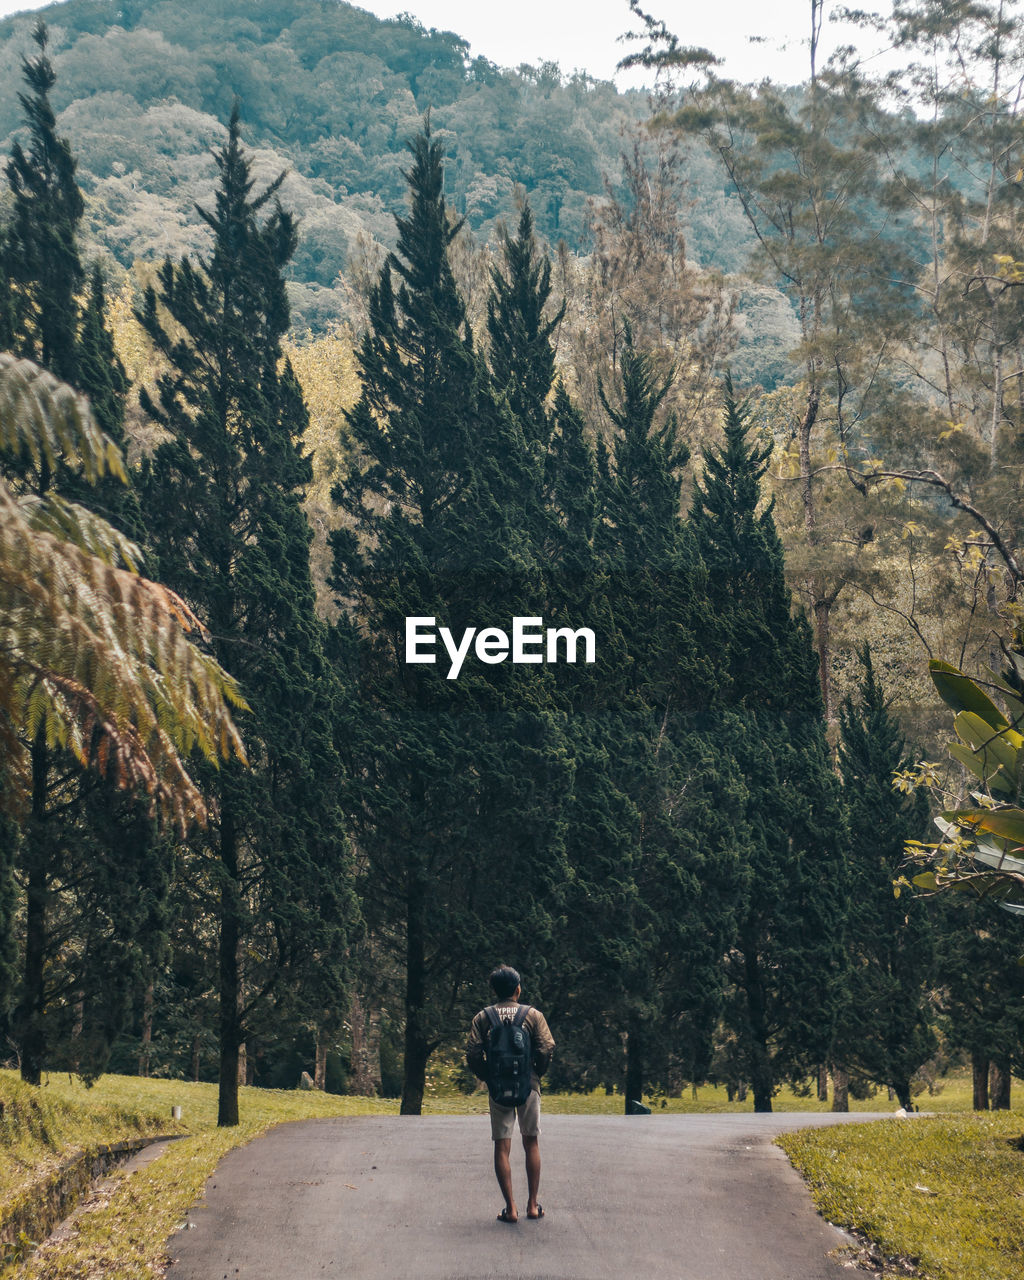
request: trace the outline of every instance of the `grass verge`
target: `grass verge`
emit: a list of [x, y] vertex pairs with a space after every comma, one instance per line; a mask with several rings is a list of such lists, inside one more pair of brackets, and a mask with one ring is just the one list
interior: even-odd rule
[[157, 1134], [184, 1130], [156, 1100], [122, 1096], [100, 1101], [91, 1097], [77, 1099], [60, 1090], [36, 1089], [22, 1083], [12, 1072], [0, 1072], [0, 1273], [24, 1255], [31, 1243], [52, 1228], [88, 1186], [91, 1178], [106, 1167], [105, 1149], [114, 1144], [122, 1145]]
[[73, 1151], [94, 1148], [99, 1145], [159, 1133], [183, 1132], [183, 1126], [170, 1121], [170, 1108], [160, 1106], [156, 1098], [134, 1095], [128, 1090], [114, 1090], [101, 1099], [97, 1093], [63, 1088], [33, 1088], [22, 1083], [14, 1072], [0, 1071], [0, 1101], [3, 1113], [0, 1122], [0, 1200], [5, 1206]]
[[911, 1259], [929, 1280], [1018, 1280], [1024, 1273], [1024, 1219], [1022, 1197], [1024, 1154], [1019, 1144], [1024, 1125], [1018, 1113], [969, 1113], [806, 1130], [784, 1135], [776, 1140], [807, 1181], [816, 1205], [828, 1220], [867, 1235], [887, 1256]]
[[[704, 1085], [695, 1090], [688, 1088], [678, 1097], [645, 1096], [643, 1100], [657, 1114], [686, 1114], [751, 1113], [753, 1099], [729, 1102], [726, 1088]], [[931, 1093], [924, 1091], [913, 1100], [922, 1112], [953, 1112], [970, 1111], [972, 1106], [972, 1083], [969, 1071], [960, 1070], [936, 1081]], [[550, 1114], [596, 1114], [621, 1115], [625, 1106], [622, 1093], [608, 1094], [602, 1089], [585, 1094], [544, 1094], [544, 1110]], [[444, 1079], [435, 1082], [429, 1074], [424, 1109], [427, 1114], [473, 1114], [487, 1111], [486, 1097], [480, 1093], [468, 1096], [460, 1094]], [[798, 1093], [788, 1086], [782, 1086], [773, 1100], [773, 1109], [780, 1112], [824, 1113], [831, 1111], [831, 1102], [819, 1102], [815, 1091]], [[882, 1089], [866, 1099], [849, 1099], [850, 1112], [896, 1113], [899, 1101], [889, 1099], [886, 1090]], [[1013, 1080], [1013, 1109], [1019, 1109], [1024, 1101], [1024, 1090], [1020, 1081]]]
[[[119, 1182], [103, 1205], [79, 1218], [76, 1232], [66, 1239], [44, 1245], [9, 1274], [20, 1280], [142, 1280], [161, 1276], [167, 1259], [164, 1245], [202, 1193], [206, 1181], [222, 1157], [282, 1121], [332, 1116], [398, 1112], [398, 1102], [335, 1096], [309, 1092], [242, 1089], [240, 1101], [242, 1123], [233, 1129], [216, 1128], [217, 1086], [106, 1075], [90, 1091], [78, 1082], [55, 1076], [36, 1094], [51, 1106], [69, 1114], [91, 1112], [104, 1141], [129, 1135], [116, 1131], [124, 1116], [153, 1117], [152, 1133], [187, 1129], [189, 1136], [173, 1144], [159, 1160]], [[183, 1126], [174, 1126], [169, 1119], [173, 1105], [183, 1106]], [[13, 1076], [0, 1072], [0, 1094], [7, 1093]], [[105, 1130], [103, 1116], [111, 1117]]]
[[[0, 1129], [0, 1201], [5, 1202], [73, 1150], [141, 1135], [183, 1130], [190, 1134], [147, 1168], [121, 1180], [104, 1203], [78, 1220], [76, 1234], [39, 1250], [14, 1272], [20, 1280], [144, 1280], [161, 1276], [166, 1259], [165, 1242], [180, 1227], [221, 1157], [282, 1121], [331, 1116], [398, 1113], [398, 1100], [344, 1097], [297, 1091], [241, 1090], [241, 1125], [219, 1131], [216, 1126], [216, 1085], [107, 1075], [88, 1091], [80, 1082], [52, 1075], [41, 1090], [28, 1090], [11, 1072], [0, 1072], [0, 1098], [8, 1102], [4, 1121], [12, 1119], [11, 1101], [19, 1098], [21, 1115], [36, 1117], [26, 1126]], [[657, 1113], [750, 1112], [750, 1101], [729, 1103], [724, 1089], [705, 1087], [678, 1098], [646, 1100]], [[622, 1114], [623, 1098], [600, 1091], [585, 1095], [544, 1095], [547, 1114]], [[439, 1090], [424, 1101], [426, 1114], [486, 1114], [486, 1097]], [[970, 1080], [956, 1076], [942, 1083], [941, 1092], [917, 1099], [924, 1109], [953, 1111], [970, 1107]], [[849, 1142], [846, 1136], [875, 1131], [875, 1126], [855, 1126], [798, 1136], [808, 1152], [827, 1137], [829, 1150]], [[778, 1111], [824, 1111], [828, 1106], [784, 1088], [774, 1102]], [[850, 1104], [854, 1110], [896, 1110], [883, 1093]], [[1019, 1118], [980, 1117], [1012, 1134], [1024, 1128]], [[936, 1122], [920, 1120], [881, 1126], [899, 1133], [924, 1132], [917, 1127]], [[973, 1280], [990, 1273], [935, 1271], [936, 1280], [971, 1275]], [[183, 1106], [181, 1126], [170, 1120], [173, 1105]], [[993, 1279], [1022, 1274], [1019, 1269], [990, 1272]], [[828, 1156], [822, 1161], [824, 1187], [831, 1164]], [[854, 1146], [850, 1160], [855, 1166], [860, 1158]], [[837, 1221], [843, 1216], [830, 1208], [825, 1211]], [[956, 1122], [970, 1124], [975, 1117], [965, 1116]], [[1019, 1215], [1019, 1199], [1008, 1202]], [[858, 1222], [871, 1235], [871, 1222]]]

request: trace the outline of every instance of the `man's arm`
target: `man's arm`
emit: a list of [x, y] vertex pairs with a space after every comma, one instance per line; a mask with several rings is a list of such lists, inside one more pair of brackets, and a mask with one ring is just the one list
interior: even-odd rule
[[533, 1026], [531, 1032], [533, 1039], [533, 1064], [538, 1076], [543, 1076], [551, 1061], [555, 1044], [554, 1040], [544, 1016], [539, 1010], [534, 1009]]
[[466, 1046], [466, 1062], [471, 1071], [482, 1081], [486, 1081], [486, 1064], [485, 1047], [481, 1029], [478, 1024], [481, 1014], [477, 1013], [472, 1022]]

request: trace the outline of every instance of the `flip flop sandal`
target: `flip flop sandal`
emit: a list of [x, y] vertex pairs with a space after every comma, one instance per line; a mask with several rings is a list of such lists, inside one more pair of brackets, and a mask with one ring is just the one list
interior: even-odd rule
[[518, 1222], [518, 1218], [513, 1218], [507, 1214], [510, 1212], [505, 1207], [497, 1217], [496, 1221], [508, 1223], [514, 1225]]
[[543, 1206], [538, 1204], [538, 1210], [536, 1214], [527, 1213], [527, 1218], [530, 1220], [539, 1220], [545, 1216]]

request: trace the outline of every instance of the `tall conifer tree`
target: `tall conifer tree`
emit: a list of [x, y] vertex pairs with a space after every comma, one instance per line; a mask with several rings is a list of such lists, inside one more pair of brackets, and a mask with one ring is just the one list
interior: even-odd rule
[[85, 279], [76, 237], [85, 204], [75, 178], [76, 163], [67, 140], [58, 136], [49, 95], [56, 78], [47, 52], [48, 34], [45, 22], [37, 21], [32, 34], [40, 52], [21, 62], [27, 92], [18, 93], [30, 134], [27, 152], [15, 141], [5, 172], [13, 194], [13, 208], [3, 245], [3, 271], [10, 294], [13, 351], [37, 362], [66, 382], [78, 386], [78, 293]]
[[708, 718], [723, 757], [731, 756], [747, 790], [745, 809], [732, 817], [744, 892], [734, 944], [727, 957], [727, 974], [739, 997], [730, 1004], [756, 1111], [770, 1111], [773, 1091], [784, 1074], [805, 1072], [816, 1062], [830, 1059], [835, 1043], [838, 992], [841, 988], [847, 885], [842, 860], [845, 838], [835, 779], [829, 765], [816, 660], [806, 621], [792, 614], [780, 542], [769, 505], [762, 507], [761, 485], [771, 446], [750, 440], [750, 424], [727, 379], [725, 389], [725, 442], [706, 456], [702, 478], [695, 488], [691, 520], [707, 573], [710, 608], [719, 621], [724, 668], [722, 689]]
[[629, 1102], [674, 1070], [698, 1078], [706, 1070], [720, 992], [719, 959], [727, 940], [729, 890], [722, 863], [724, 844], [710, 820], [708, 787], [718, 785], [710, 754], [697, 733], [698, 718], [714, 695], [713, 626], [705, 608], [706, 575], [681, 512], [682, 469], [690, 456], [674, 414], [661, 411], [675, 373], [659, 374], [652, 356], [636, 346], [626, 325], [614, 397], [601, 390], [601, 402], [613, 428], [609, 453], [603, 457], [599, 524], [594, 547], [609, 590], [608, 616], [618, 642], [617, 673], [601, 673], [614, 694], [603, 715], [610, 774], [637, 812], [636, 832], [619, 853], [629, 883], [626, 928], [618, 943], [628, 963], [620, 969], [622, 1023], [626, 1032], [625, 1093]]
[[547, 401], [555, 379], [555, 355], [552, 337], [564, 313], [565, 303], [552, 315], [547, 314], [551, 294], [550, 261], [540, 252], [535, 239], [530, 205], [524, 203], [515, 237], [506, 236], [503, 242], [504, 270], [494, 267], [487, 311], [487, 326], [490, 339], [490, 366], [496, 387], [507, 395], [510, 407], [530, 447], [548, 448], [552, 421]]
[[725, 850], [709, 795], [722, 789], [711, 754], [696, 732], [697, 716], [713, 695], [715, 668], [699, 635], [704, 573], [681, 515], [681, 471], [688, 454], [673, 416], [661, 412], [672, 375], [659, 377], [652, 357], [636, 348], [627, 329], [618, 374], [602, 402], [611, 425], [610, 444], [593, 455], [578, 415], [561, 389], [555, 398], [545, 494], [553, 537], [549, 562], [556, 567], [553, 595], [581, 613], [602, 639], [595, 671], [558, 682], [558, 695], [566, 709], [574, 772], [566, 840], [571, 875], [560, 892], [565, 924], [560, 938], [556, 1010], [572, 1049], [555, 1064], [560, 1075], [623, 1086], [628, 1099], [639, 1099], [651, 1085], [705, 1072], [721, 990], [718, 962], [728, 934], [730, 885], [723, 864]]
[[868, 647], [861, 654], [863, 669], [858, 701], [847, 699], [840, 710], [841, 736], [839, 760], [849, 845], [850, 898], [848, 927], [850, 968], [841, 1004], [840, 1060], [892, 1088], [904, 1108], [911, 1109], [910, 1077], [934, 1051], [932, 991], [938, 977], [935, 948], [937, 923], [928, 903], [912, 894], [895, 895], [892, 886], [904, 861], [904, 842], [918, 838], [928, 819], [927, 798], [919, 791], [911, 799], [893, 789], [893, 775], [908, 766], [905, 742], [876, 678]]
[[282, 271], [295, 247], [295, 224], [276, 199], [283, 175], [258, 194], [241, 143], [237, 109], [217, 158], [219, 181], [213, 210], [199, 210], [212, 234], [212, 249], [199, 261], [166, 262], [159, 272], [159, 292], [149, 289], [139, 318], [171, 369], [159, 381], [159, 406], [146, 399], [143, 405], [172, 436], [155, 454], [143, 487], [162, 578], [184, 595], [205, 618], [218, 659], [237, 677], [251, 710], [239, 719], [252, 769], [228, 766], [207, 780], [218, 801], [216, 823], [202, 840], [217, 905], [219, 988], [219, 1125], [238, 1123], [239, 1057], [244, 1041], [268, 1014], [271, 996], [280, 1012], [289, 999], [306, 999], [315, 1010], [325, 998], [316, 985], [340, 981], [339, 967], [351, 916], [348, 858], [337, 799], [339, 766], [332, 734], [339, 692], [325, 659], [325, 628], [316, 615], [309, 566], [309, 533], [300, 502], [312, 472], [301, 442], [307, 419], [299, 386], [280, 350], [289, 317]]
[[[458, 678], [449, 681], [444, 651], [435, 666], [404, 663], [406, 617], [434, 617], [458, 637], [466, 627], [510, 627], [512, 617], [535, 615], [541, 587], [526, 508], [537, 464], [506, 398], [496, 394], [474, 342], [452, 271], [448, 250], [461, 225], [450, 219], [443, 194], [442, 150], [428, 123], [411, 144], [409, 215], [398, 219], [398, 242], [369, 298], [370, 326], [359, 353], [363, 394], [347, 418], [359, 451], [352, 472], [334, 494], [349, 515], [349, 525], [334, 537], [334, 586], [352, 621], [350, 640], [360, 670], [362, 706], [350, 743], [350, 773], [367, 867], [363, 890], [368, 921], [402, 968], [405, 986], [403, 1113], [420, 1113], [428, 1057], [480, 997], [482, 973], [514, 949], [524, 974], [535, 976], [549, 935], [543, 894], [561, 845], [558, 780], [567, 767], [547, 704], [545, 672], [535, 667], [483, 664], [471, 655]], [[495, 887], [516, 899], [495, 911]], [[493, 954], [481, 954], [481, 940], [488, 940]]]
[[[94, 1074], [104, 1063], [118, 1026], [107, 973], [97, 958], [113, 944], [135, 948], [141, 923], [135, 901], [121, 888], [149, 875], [151, 824], [140, 817], [139, 801], [119, 795], [39, 740], [32, 750], [32, 808], [17, 850], [25, 896], [25, 941], [20, 995], [13, 1030], [20, 1045], [23, 1078], [38, 1084], [43, 1065], [70, 1065]], [[13, 351], [39, 363], [90, 397], [99, 425], [118, 445], [122, 444], [126, 383], [109, 331], [101, 274], [94, 268], [84, 300], [80, 296], [86, 278], [77, 239], [84, 206], [75, 177], [76, 163], [67, 140], [58, 135], [50, 96], [55, 80], [45, 23], [37, 23], [32, 34], [39, 52], [21, 63], [26, 90], [19, 95], [28, 132], [25, 147], [16, 141], [5, 169], [12, 200], [11, 216], [0, 243], [0, 340]], [[84, 504], [132, 535], [139, 531], [133, 490], [111, 476], [89, 486], [69, 467], [32, 466], [21, 459], [12, 466], [24, 486]], [[130, 967], [122, 954], [117, 972], [126, 976]], [[75, 932], [85, 922], [91, 942]]]

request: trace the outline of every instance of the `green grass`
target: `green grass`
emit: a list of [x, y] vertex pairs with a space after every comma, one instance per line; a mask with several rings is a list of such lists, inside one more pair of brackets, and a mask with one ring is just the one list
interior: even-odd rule
[[911, 1258], [929, 1280], [1018, 1280], [1024, 1273], [1024, 1154], [1017, 1143], [1024, 1129], [1019, 1113], [967, 1113], [800, 1131], [776, 1139], [807, 1181], [819, 1210], [833, 1223], [858, 1230], [878, 1244], [887, 1255]]
[[[217, 1086], [105, 1075], [91, 1090], [65, 1076], [51, 1076], [42, 1089], [31, 1092], [54, 1114], [62, 1115], [61, 1128], [47, 1133], [64, 1151], [142, 1133], [186, 1131], [190, 1135], [173, 1144], [159, 1160], [122, 1181], [104, 1206], [79, 1218], [78, 1231], [61, 1243], [44, 1245], [15, 1272], [19, 1280], [134, 1280], [161, 1276], [166, 1262], [165, 1243], [200, 1196], [207, 1179], [224, 1155], [282, 1121], [342, 1115], [397, 1113], [397, 1101], [342, 1097], [302, 1091], [240, 1090], [241, 1125], [228, 1129], [216, 1128]], [[0, 1072], [0, 1098], [24, 1090], [9, 1072]], [[43, 1174], [59, 1149], [44, 1141], [37, 1170]], [[174, 1105], [183, 1106], [182, 1125], [174, 1125], [169, 1118]], [[6, 1200], [10, 1184], [0, 1181], [0, 1192]], [[22, 1147], [22, 1159], [30, 1153]]]
[[74, 1152], [103, 1144], [152, 1134], [183, 1131], [183, 1126], [170, 1121], [170, 1110], [159, 1106], [155, 1098], [125, 1088], [109, 1091], [102, 1099], [79, 1088], [80, 1098], [67, 1088], [33, 1088], [22, 1083], [14, 1073], [0, 1070], [0, 1099], [3, 1103], [3, 1116], [0, 1120], [0, 1199], [6, 1205]]
[[[743, 1102], [729, 1102], [725, 1088], [705, 1085], [694, 1091], [688, 1087], [680, 1097], [645, 1096], [643, 1101], [659, 1114], [722, 1113], [749, 1113], [753, 1109], [750, 1094]], [[937, 1082], [932, 1093], [924, 1091], [915, 1097], [915, 1104], [923, 1112], [953, 1112], [970, 1110], [972, 1103], [972, 1084], [969, 1072], [958, 1072]], [[544, 1094], [544, 1110], [550, 1114], [623, 1114], [624, 1101], [621, 1092], [609, 1095], [602, 1089], [586, 1094]], [[425, 1114], [473, 1114], [487, 1111], [486, 1094], [478, 1093], [467, 1097], [456, 1092], [445, 1077], [439, 1074], [436, 1082], [429, 1074], [424, 1106]], [[775, 1111], [819, 1113], [831, 1111], [831, 1102], [820, 1103], [814, 1091], [807, 1095], [799, 1094], [788, 1086], [782, 1086], [773, 1101]], [[888, 1099], [885, 1089], [866, 1099], [850, 1099], [850, 1110], [856, 1112], [896, 1112], [900, 1103]], [[1015, 1082], [1015, 1105], [1024, 1105], [1024, 1093], [1020, 1084]]]
[[[223, 1155], [282, 1121], [331, 1116], [398, 1113], [398, 1100], [356, 1098], [297, 1091], [241, 1090], [242, 1123], [235, 1129], [216, 1128], [216, 1085], [106, 1075], [91, 1090], [65, 1076], [51, 1076], [40, 1090], [27, 1089], [11, 1072], [0, 1072], [0, 1096], [7, 1104], [6, 1128], [0, 1132], [0, 1197], [5, 1201], [72, 1151], [133, 1136], [183, 1130], [189, 1134], [152, 1165], [120, 1181], [107, 1203], [80, 1218], [77, 1232], [65, 1241], [39, 1249], [17, 1272], [18, 1280], [142, 1280], [159, 1277], [166, 1262], [165, 1244], [202, 1193], [206, 1181]], [[857, 1144], [871, 1152], [881, 1140], [876, 1133], [917, 1134], [940, 1121], [913, 1120], [791, 1135], [795, 1149], [811, 1154], [826, 1137], [825, 1151], [845, 1149], [852, 1169], [861, 1161]], [[725, 1090], [705, 1087], [675, 1099], [645, 1098], [657, 1113], [750, 1112], [751, 1101], [728, 1103]], [[544, 1095], [547, 1114], [622, 1114], [623, 1098], [600, 1091], [584, 1095]], [[429, 1082], [424, 1114], [486, 1114], [486, 1094], [460, 1095], [440, 1079]], [[940, 1091], [916, 1099], [923, 1109], [950, 1112], [970, 1108], [970, 1079], [960, 1075], [942, 1083]], [[844, 1198], [846, 1190], [830, 1188], [831, 1171], [842, 1163], [827, 1155], [818, 1161], [814, 1195]], [[783, 1089], [775, 1100], [776, 1110], [817, 1112], [828, 1105]], [[879, 1165], [866, 1161], [872, 1171], [854, 1204], [868, 1201], [870, 1190], [884, 1204], [890, 1188]], [[937, 1280], [969, 1274], [976, 1280], [1020, 1274], [1020, 1258], [1013, 1253], [1017, 1270], [933, 1272]], [[1001, 1138], [1024, 1128], [1018, 1117], [981, 1117]], [[884, 1092], [850, 1106], [860, 1110], [896, 1110]], [[844, 1216], [830, 1207], [825, 1210], [833, 1220], [855, 1221], [871, 1235], [873, 1219], [859, 1213]], [[952, 1132], [974, 1133], [970, 1115], [951, 1120]], [[912, 1204], [922, 1197], [926, 1215], [939, 1198], [906, 1192]], [[173, 1105], [184, 1108], [180, 1127], [169, 1119]], [[1024, 1157], [1013, 1151], [1008, 1158], [1020, 1172]], [[1020, 1200], [1005, 1201], [1019, 1217]], [[996, 1160], [987, 1154], [982, 1163], [994, 1167]], [[895, 1245], [893, 1252], [917, 1252]]]

